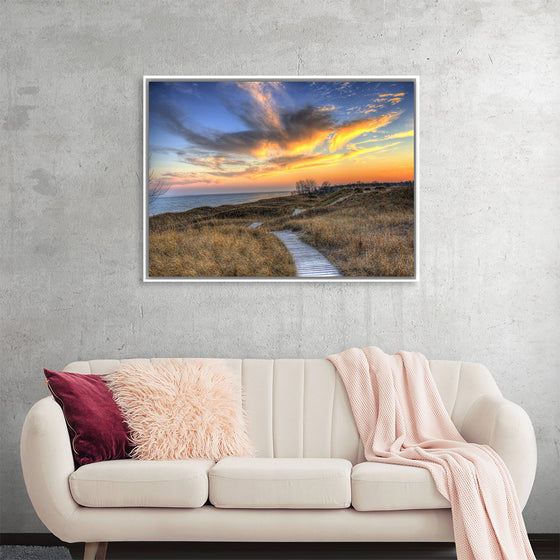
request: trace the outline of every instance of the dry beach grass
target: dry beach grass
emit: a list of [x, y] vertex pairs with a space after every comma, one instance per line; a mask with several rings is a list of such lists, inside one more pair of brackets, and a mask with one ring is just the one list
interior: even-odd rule
[[281, 242], [273, 235], [263, 230], [250, 229], [245, 225], [210, 225], [187, 227], [176, 230], [172, 228], [150, 234], [149, 262], [150, 266], [150, 276], [157, 277], [278, 277], [295, 276], [295, 269], [290, 255]]
[[410, 277], [414, 275], [414, 210], [413, 187], [396, 187], [392, 189], [373, 191], [346, 193], [330, 206], [321, 206], [288, 219], [277, 220], [268, 226], [298, 231], [303, 234], [303, 240], [319, 249], [345, 276], [356, 277]]
[[[196, 208], [187, 212], [162, 214], [150, 218], [149, 267], [150, 277], [278, 277], [295, 276], [295, 269], [291, 256], [282, 243], [269, 232], [286, 229], [302, 233], [302, 240], [317, 248], [347, 277], [412, 277], [414, 273], [414, 187], [407, 185], [373, 189], [361, 188], [345, 188], [328, 195], [309, 197], [303, 195], [289, 196], [230, 206]], [[262, 222], [263, 226], [253, 229], [247, 228], [253, 222]], [[305, 209], [296, 216], [292, 215], [295, 208]]]

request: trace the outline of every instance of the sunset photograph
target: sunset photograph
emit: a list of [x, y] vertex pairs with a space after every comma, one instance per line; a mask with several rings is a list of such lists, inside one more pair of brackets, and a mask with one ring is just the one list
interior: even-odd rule
[[145, 199], [147, 259], [146, 279], [339, 279], [414, 279], [416, 275], [415, 248], [415, 191], [416, 79], [285, 79], [162, 79], [145, 77]]

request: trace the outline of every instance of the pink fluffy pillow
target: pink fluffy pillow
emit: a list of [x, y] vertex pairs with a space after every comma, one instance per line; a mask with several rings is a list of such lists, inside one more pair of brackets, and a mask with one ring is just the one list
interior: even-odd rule
[[129, 427], [131, 442], [135, 446], [130, 456], [139, 459], [162, 460], [201, 458], [217, 460], [229, 456], [251, 456], [251, 449], [241, 402], [239, 385], [225, 364], [217, 360], [168, 359], [156, 362], [136, 361], [124, 364], [114, 373], [104, 377]]

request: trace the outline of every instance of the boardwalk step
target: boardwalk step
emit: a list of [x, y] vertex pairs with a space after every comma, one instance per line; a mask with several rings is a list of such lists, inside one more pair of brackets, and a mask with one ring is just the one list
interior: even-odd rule
[[272, 233], [278, 237], [283, 242], [293, 258], [296, 269], [296, 277], [341, 277], [340, 272], [329, 262], [327, 258], [314, 248], [300, 240], [298, 234], [292, 231], [277, 231]]

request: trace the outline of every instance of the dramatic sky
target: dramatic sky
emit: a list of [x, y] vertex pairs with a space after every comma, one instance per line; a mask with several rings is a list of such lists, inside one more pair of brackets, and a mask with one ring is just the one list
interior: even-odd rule
[[400, 181], [414, 179], [414, 82], [342, 82], [265, 82], [233, 82], [151, 81], [149, 87], [149, 165], [153, 178], [171, 186], [166, 195], [293, 190], [297, 180], [311, 178], [320, 184], [324, 181], [339, 184], [357, 181]]

